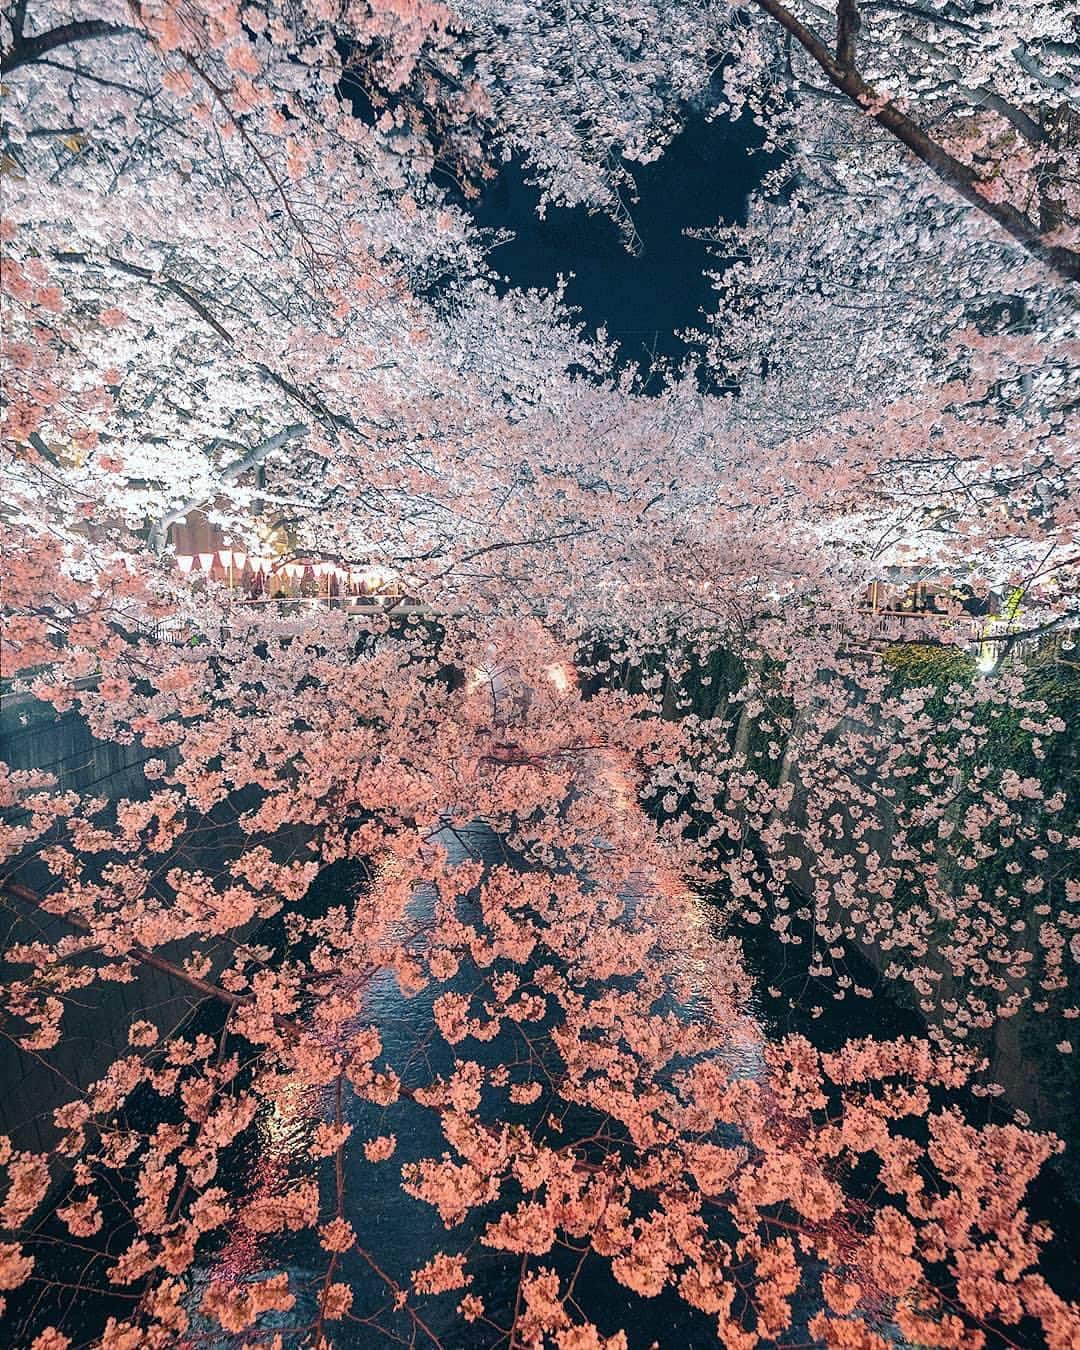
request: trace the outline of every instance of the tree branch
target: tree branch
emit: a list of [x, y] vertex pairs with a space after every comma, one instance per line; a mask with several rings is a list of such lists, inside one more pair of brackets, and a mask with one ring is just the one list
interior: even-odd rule
[[[238, 345], [233, 335], [214, 315], [192, 290], [177, 279], [163, 275], [145, 267], [108, 255], [98, 258], [82, 251], [55, 251], [52, 256], [59, 262], [81, 265], [103, 264], [128, 275], [146, 281], [170, 292], [189, 308], [233, 349]], [[334, 436], [343, 429], [358, 435], [364, 435], [351, 417], [328, 409], [316, 393], [304, 390], [262, 362], [256, 361], [252, 363], [261, 374], [315, 416]]]
[[[308, 427], [303, 424], [291, 424], [263, 441], [224, 469], [220, 476], [220, 482], [225, 483], [235, 479], [296, 437], [307, 433]], [[190, 511], [202, 506], [207, 499], [201, 497], [189, 501], [173, 509], [152, 525], [148, 540], [149, 547], [158, 557], [165, 549], [169, 527]]]
[[16, 30], [13, 26], [15, 40], [9, 50], [0, 57], [0, 72], [7, 74], [21, 66], [35, 62], [49, 52], [58, 48], [94, 39], [136, 33], [136, 29], [126, 25], [120, 25], [97, 19], [69, 22], [34, 37], [24, 37], [21, 22]]
[[891, 102], [883, 99], [854, 68], [843, 68], [825, 42], [777, 0], [752, 0], [755, 4], [784, 28], [820, 67], [831, 83], [898, 140], [971, 205], [993, 220], [1031, 255], [1067, 281], [1080, 281], [1080, 254], [1063, 246], [1046, 244], [1040, 231], [1026, 215], [1009, 203], [992, 201], [981, 192], [982, 183], [975, 171], [951, 155]]
[[836, 59], [839, 66], [846, 69], [854, 66], [856, 51], [856, 39], [861, 27], [861, 16], [858, 5], [858, 0], [839, 0], [836, 31]]
[[[251, 1003], [251, 995], [237, 995], [190, 974], [181, 967], [158, 956], [142, 947], [135, 945], [121, 955], [155, 969], [188, 986], [205, 997], [213, 997], [233, 1007]], [[0, 888], [15, 898], [39, 908], [44, 909], [44, 898], [25, 886], [2, 878]], [[93, 935], [91, 926], [73, 914], [56, 914], [52, 911], [44, 910], [78, 930]]]
[[975, 88], [957, 85], [954, 91], [958, 97], [977, 107], [983, 107], [1007, 120], [1025, 139], [1034, 144], [1044, 144], [1048, 139], [1045, 129], [1025, 111], [1009, 103], [993, 91], [982, 86]]
[[17, 0], [9, 16], [9, 20], [16, 43], [23, 38], [26, 11], [28, 0]]

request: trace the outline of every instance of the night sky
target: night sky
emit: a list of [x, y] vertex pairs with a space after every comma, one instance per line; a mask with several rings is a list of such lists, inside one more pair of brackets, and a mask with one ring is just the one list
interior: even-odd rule
[[656, 163], [633, 167], [640, 198], [631, 211], [644, 248], [636, 257], [627, 251], [617, 226], [605, 217], [577, 209], [550, 208], [544, 221], [535, 216], [540, 191], [525, 185], [520, 165], [512, 161], [486, 190], [474, 213], [480, 225], [512, 230], [517, 238], [491, 253], [490, 263], [512, 286], [552, 288], [559, 274], [574, 274], [567, 288], [567, 301], [578, 308], [590, 331], [605, 323], [625, 359], [647, 363], [650, 348], [663, 357], [680, 359], [687, 351], [673, 333], [699, 323], [701, 308], [711, 306], [712, 288], [702, 269], [717, 266], [703, 242], [685, 237], [683, 230], [742, 220], [748, 198], [771, 163], [766, 155], [749, 153], [759, 142], [759, 131], [747, 120], [734, 125], [722, 117], [711, 124], [696, 116]]
[[[643, 246], [638, 254], [630, 254], [616, 225], [602, 215], [550, 206], [543, 221], [535, 214], [541, 191], [526, 184], [520, 161], [508, 162], [476, 203], [466, 201], [453, 178], [435, 171], [434, 178], [456, 204], [470, 210], [480, 226], [511, 231], [516, 238], [490, 253], [490, 262], [505, 287], [553, 289], [560, 275], [569, 278], [566, 297], [590, 332], [605, 324], [609, 337], [619, 342], [621, 359], [648, 367], [651, 355], [677, 362], [686, 357], [689, 348], [675, 337], [676, 331], [699, 326], [702, 309], [712, 308], [713, 288], [702, 269], [722, 267], [703, 242], [685, 237], [683, 231], [743, 220], [748, 199], [776, 159], [760, 150], [764, 134], [747, 116], [734, 123], [722, 115], [709, 123], [701, 110], [688, 110], [686, 126], [655, 163], [629, 166], [639, 193], [630, 210]], [[347, 72], [338, 86], [357, 117], [373, 123], [376, 113], [362, 85]], [[351, 53], [343, 42], [338, 49], [346, 63]]]

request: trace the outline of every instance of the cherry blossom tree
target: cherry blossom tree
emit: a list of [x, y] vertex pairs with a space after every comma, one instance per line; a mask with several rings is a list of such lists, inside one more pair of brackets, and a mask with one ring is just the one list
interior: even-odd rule
[[754, 0], [754, 6], [781, 28], [791, 45], [792, 70], [798, 85], [817, 95], [823, 87], [850, 100], [953, 190], [1054, 272], [1076, 279], [1074, 172], [1068, 164], [1075, 151], [1075, 71], [1070, 60], [1078, 18], [1075, 7], [1046, 3], [1020, 6], [1006, 3], [987, 6], [879, 4], [848, 0], [824, 5]]
[[[5, 679], [24, 695], [142, 756], [138, 791], [65, 790], [45, 766], [0, 769], [6, 946], [0, 1032], [53, 1082], [36, 1138], [0, 1140], [0, 1280], [14, 1343], [34, 1346], [449, 1344], [628, 1347], [653, 1308], [725, 1346], [1074, 1346], [1080, 1313], [1040, 1263], [1051, 1236], [1027, 1191], [1062, 1143], [1018, 1114], [974, 1110], [1002, 1093], [986, 1063], [985, 1033], [1017, 1015], [1042, 1017], [1066, 1060], [1076, 1008], [1075, 798], [1061, 713], [1019, 658], [980, 674], [956, 648], [957, 610], [920, 635], [956, 661], [937, 682], [880, 642], [853, 598], [884, 564], [1010, 581], [1028, 640], [1072, 631], [1076, 573], [1070, 140], [1064, 6], [1041, 6], [1021, 42], [1012, 5], [975, 18], [902, 6], [584, 7], [189, 3], [90, 6], [15, 2], [4, 10]], [[477, 182], [500, 153], [524, 154], [550, 198], [631, 217], [629, 163], [654, 157], [718, 69], [730, 112], [748, 107], [791, 154], [737, 233], [705, 352], [739, 395], [706, 394], [677, 371], [647, 397], [604, 344], [578, 333], [558, 294], [497, 294], [470, 219], [439, 186], [438, 170]], [[293, 556], [389, 566], [419, 606], [370, 613], [243, 611], [226, 588], [177, 568], [169, 531], [196, 508], [253, 552], [275, 531]], [[798, 1031], [763, 1037], [741, 935], [758, 928], [807, 955], [803, 981], [852, 1009], [873, 995], [848, 974], [849, 950], [879, 951], [883, 979], [912, 991], [928, 1034], [879, 1040], [855, 1033], [826, 1050]], [[109, 1009], [123, 1041], [81, 1086], [62, 1067], [88, 1009]], [[432, 1239], [416, 1266], [385, 1240], [377, 1195]], [[887, 290], [889, 232], [902, 227], [919, 262], [901, 304]], [[1030, 324], [983, 313], [1021, 256], [1010, 286]], [[875, 313], [869, 339], [841, 308], [845, 284]], [[159, 636], [162, 617], [181, 616], [200, 641], [182, 647]], [[852, 109], [808, 89], [813, 65]], [[417, 1008], [404, 1039], [386, 1001]], [[825, 54], [803, 20], [837, 27]]]

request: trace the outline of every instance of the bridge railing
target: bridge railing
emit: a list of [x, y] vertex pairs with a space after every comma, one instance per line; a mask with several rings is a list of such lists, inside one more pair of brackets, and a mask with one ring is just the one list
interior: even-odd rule
[[[874, 643], [922, 641], [957, 644], [978, 655], [1000, 654], [1006, 647], [1021, 654], [1036, 649], [1042, 639], [1037, 635], [1026, 636], [1023, 624], [997, 617], [904, 610], [875, 610], [861, 605], [856, 607], [857, 614], [865, 621], [864, 637]], [[440, 611], [396, 594], [373, 594], [360, 596], [260, 597], [233, 600], [229, 608], [237, 614], [273, 613], [283, 618], [305, 619], [324, 611], [337, 611], [353, 618], [378, 615], [430, 615]], [[200, 629], [192, 620], [172, 615], [153, 625], [139, 624], [140, 632], [158, 642], [182, 646], [198, 639]], [[220, 631], [224, 634], [232, 629], [227, 620]]]

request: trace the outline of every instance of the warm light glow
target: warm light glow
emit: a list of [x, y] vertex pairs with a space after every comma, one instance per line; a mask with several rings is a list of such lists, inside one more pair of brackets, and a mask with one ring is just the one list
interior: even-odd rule
[[358, 584], [372, 590], [377, 590], [382, 588], [393, 579], [393, 574], [386, 569], [376, 566], [370, 566], [362, 568], [350, 570], [350, 577], [354, 584]]
[[551, 682], [559, 693], [564, 693], [570, 688], [571, 682], [570, 677], [565, 666], [561, 664], [554, 664], [547, 667], [545, 672]]

